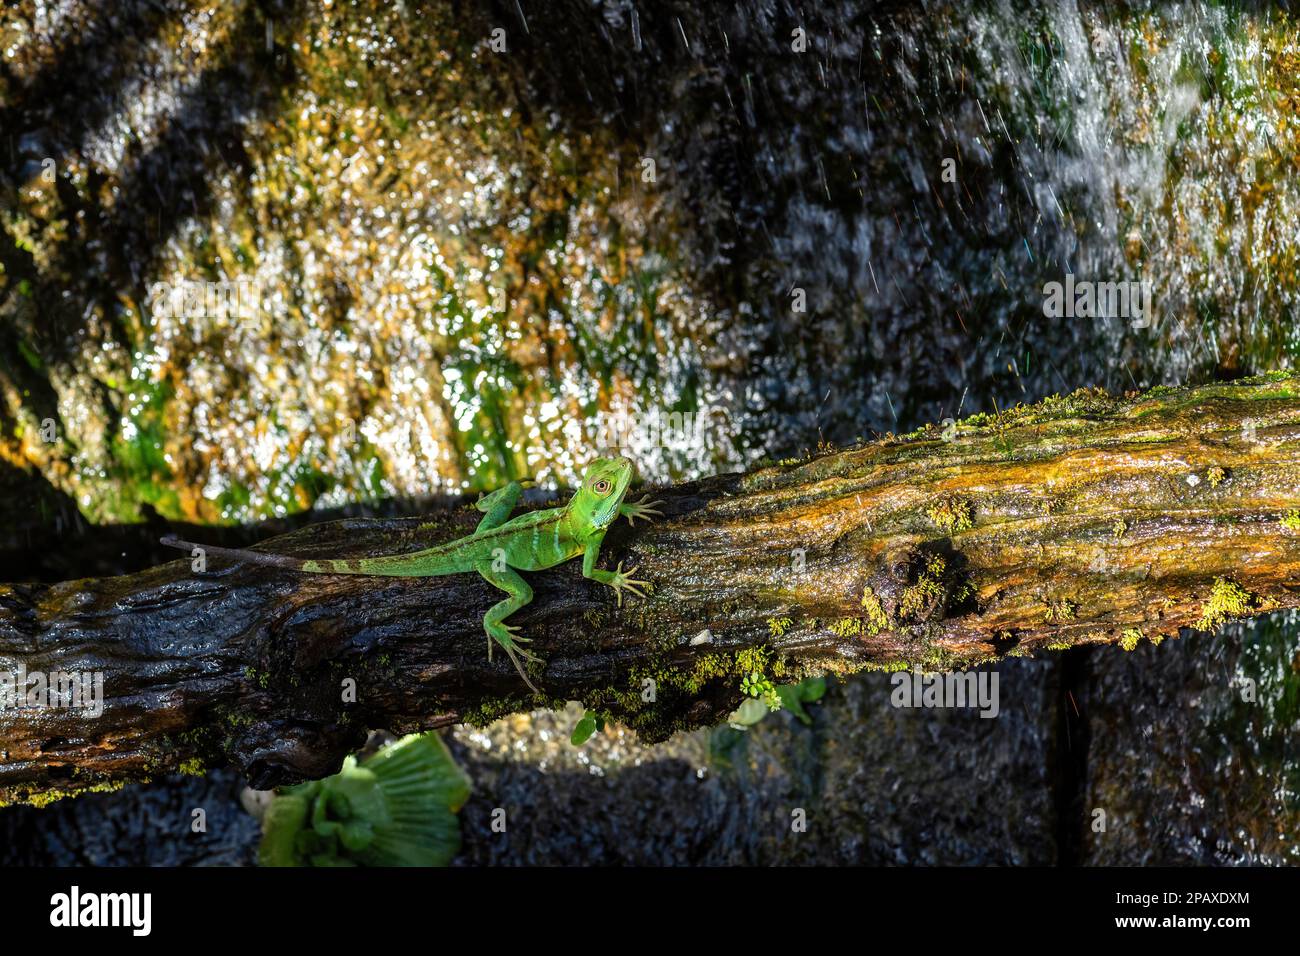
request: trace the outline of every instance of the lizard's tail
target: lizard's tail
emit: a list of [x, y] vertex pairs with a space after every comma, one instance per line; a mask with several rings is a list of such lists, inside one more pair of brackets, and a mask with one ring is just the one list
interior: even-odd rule
[[160, 539], [160, 543], [164, 546], [188, 551], [197, 548], [206, 554], [251, 563], [296, 570], [305, 570], [306, 561], [288, 556], [241, 549], [232, 549], [192, 543], [169, 535]]

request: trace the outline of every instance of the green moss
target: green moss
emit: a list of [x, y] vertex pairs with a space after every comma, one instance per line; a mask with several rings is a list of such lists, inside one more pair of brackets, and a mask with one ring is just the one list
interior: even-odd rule
[[192, 757], [180, 763], [178, 769], [181, 774], [192, 776], [203, 776], [204, 772], [204, 766], [202, 760], [197, 757]]
[[765, 673], [771, 656], [771, 651], [765, 647], [744, 648], [735, 654], [735, 670], [742, 674], [757, 671]]
[[[970, 663], [948, 648], [935, 644], [930, 644], [925, 650], [918, 663], [922, 670], [939, 672], [967, 668]], [[1015, 651], [1025, 652], [1023, 647], [1017, 647], [1010, 652], [1009, 656], [1018, 656]]]
[[1119, 645], [1127, 652], [1133, 651], [1144, 636], [1141, 630], [1134, 628], [1124, 629], [1119, 640]]
[[104, 793], [115, 792], [125, 787], [125, 781], [116, 780], [114, 781], [104, 781], [76, 789], [46, 789], [24, 788], [18, 790], [10, 800], [0, 802], [0, 807], [22, 804], [38, 808], [43, 808], [59, 800], [79, 797], [88, 793]]
[[1202, 606], [1202, 615], [1196, 626], [1203, 630], [1214, 630], [1229, 618], [1245, 616], [1257, 607], [1256, 597], [1236, 583], [1225, 577], [1218, 577], [1214, 582], [1209, 599]]
[[864, 590], [861, 602], [864, 612], [864, 616], [862, 620], [863, 628], [868, 636], [873, 636], [890, 627], [891, 622], [879, 599], [868, 585]]
[[973, 527], [973, 510], [969, 502], [961, 498], [947, 498], [934, 503], [926, 512], [928, 518], [937, 528], [946, 534], [950, 535], [966, 531]]
[[1115, 538], [1122, 538], [1127, 532], [1129, 527], [1127, 523], [1124, 519], [1116, 519], [1112, 525], [1112, 531]]
[[[667, 656], [632, 669], [626, 682], [594, 696], [615, 705], [614, 710], [624, 723], [648, 741], [663, 740], [680, 730], [691, 729], [685, 708], [680, 706], [681, 700], [698, 698], [710, 685], [733, 689], [739, 694], [762, 700], [771, 710], [780, 707], [779, 696], [773, 678], [789, 677], [790, 670], [767, 646], [744, 648], [734, 653], [712, 652], [696, 658], [687, 666], [673, 665]], [[641, 694], [647, 680], [652, 681], [655, 689], [655, 702], [646, 702]], [[584, 701], [591, 710], [593, 703]]]
[[788, 617], [768, 617], [767, 622], [769, 633], [774, 638], [783, 636], [792, 624], [792, 620]]
[[919, 616], [936, 601], [941, 600], [945, 593], [942, 578], [946, 570], [946, 560], [938, 555], [931, 555], [927, 560], [926, 567], [915, 583], [905, 588], [898, 603], [898, 615], [903, 618], [915, 618]]
[[674, 694], [697, 696], [705, 686], [715, 681], [732, 682], [753, 673], [766, 673], [771, 651], [761, 648], [744, 648], [733, 655], [723, 652], [714, 652], [697, 657], [688, 667], [679, 667], [663, 662], [654, 662], [634, 667], [629, 674], [629, 690], [613, 691], [613, 696], [628, 711], [646, 710], [640, 696], [645, 680], [653, 681], [657, 695]]
[[831, 632], [841, 637], [851, 637], [862, 633], [863, 629], [863, 623], [862, 619], [852, 617], [837, 620], [830, 624], [828, 628]]
[[1226, 479], [1226, 471], [1218, 466], [1208, 469], [1207, 474], [1207, 481], [1211, 488], [1216, 488]]
[[1060, 623], [1076, 619], [1078, 603], [1067, 599], [1056, 601], [1048, 602], [1046, 617], [1047, 623]]
[[862, 670], [873, 672], [881, 672], [890, 673], [908, 670], [911, 666], [908, 661], [897, 660], [883, 663], [869, 662], [862, 666]]
[[1300, 533], [1300, 509], [1292, 509], [1285, 514], [1280, 520], [1281, 525], [1289, 531]]
[[[462, 715], [463, 723], [477, 727], [484, 727], [505, 716], [530, 709], [528, 699], [521, 696], [507, 696], [482, 700], [479, 704]], [[564, 702], [559, 702], [559, 708], [564, 707]]]

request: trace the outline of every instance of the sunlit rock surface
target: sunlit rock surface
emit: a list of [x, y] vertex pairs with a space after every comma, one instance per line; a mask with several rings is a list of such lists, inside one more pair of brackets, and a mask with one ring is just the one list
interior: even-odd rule
[[[86, 36], [69, 57], [37, 13], [7, 12], [1, 34], [8, 68], [6, 130], [16, 130], [11, 177], [0, 200], [7, 237], [0, 301], [14, 355], [26, 361], [3, 380], [10, 458], [35, 464], [95, 520], [136, 520], [145, 502], [167, 517], [208, 522], [246, 521], [367, 497], [491, 488], [516, 475], [570, 482], [621, 421], [704, 413], [717, 419], [674, 431], [671, 446], [647, 444], [637, 455], [648, 475], [703, 474], [736, 461], [727, 434], [725, 387], [705, 384], [701, 370], [715, 320], [693, 293], [671, 234], [649, 228], [664, 200], [642, 179], [637, 153], [608, 128], [564, 116], [531, 98], [520, 58], [488, 49], [486, 24], [444, 8], [324, 7], [305, 22], [296, 7], [267, 20], [254, 4], [170, 5], [164, 13], [80, 12]], [[146, 21], [160, 36], [133, 40], [128, 30]], [[96, 74], [63, 76], [74, 59]], [[46, 418], [55, 424], [53, 442], [40, 432]]]
[[[695, 475], [744, 460], [1098, 383], [1115, 388], [1289, 362], [1296, 291], [1297, 28], [1286, 16], [1198, 4], [1120, 13], [1098, 5], [873, 13], [849, 3], [822, 5], [802, 19], [782, 6], [739, 6], [706, 15], [681, 5], [550, 3], [528, 12], [451, 13], [443, 4], [257, 5], [170, 2], [165, 4], [18, 3], [0, 19], [7, 160], [1, 194], [0, 307], [11, 361], [3, 373], [6, 457], [36, 466], [95, 519], [134, 520], [145, 501], [170, 517], [233, 523], [361, 497], [492, 486], [511, 474], [570, 481], [620, 415], [700, 414], [713, 425], [632, 440], [648, 476]], [[1044, 284], [1070, 272], [1089, 282], [1150, 281], [1154, 316], [1102, 319], [1043, 316]]]

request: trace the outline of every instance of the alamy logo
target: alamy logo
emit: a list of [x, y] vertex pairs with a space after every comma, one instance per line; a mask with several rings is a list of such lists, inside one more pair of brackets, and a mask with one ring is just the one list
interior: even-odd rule
[[134, 936], [148, 936], [151, 931], [151, 893], [82, 893], [77, 885], [73, 885], [68, 893], [56, 893], [51, 898], [50, 925], [56, 927], [131, 927]]
[[930, 673], [900, 671], [891, 675], [891, 705], [898, 708], [979, 708], [981, 718], [996, 718], [999, 712], [999, 674], [995, 671]]
[[726, 427], [728, 415], [723, 410], [706, 408], [697, 412], [662, 412], [655, 408], [643, 413], [604, 413], [597, 418], [592, 442], [595, 447], [608, 448], [639, 449], [657, 447], [682, 450], [707, 443], [711, 432]]
[[1148, 328], [1152, 322], [1152, 283], [1148, 280], [1113, 282], [1076, 281], [1073, 273], [1066, 273], [1065, 282], [1050, 281], [1043, 286], [1043, 314], [1050, 318], [1115, 318], [1128, 319], [1133, 328]]
[[255, 315], [260, 299], [257, 285], [252, 278], [243, 277], [233, 281], [208, 281], [182, 280], [174, 284], [156, 282], [151, 286], [149, 299], [152, 315], [156, 318], [174, 318], [197, 319], [217, 317], [234, 318], [250, 318]]
[[21, 665], [16, 671], [0, 671], [0, 710], [35, 710], [64, 709], [85, 711], [86, 716], [97, 718], [103, 714], [103, 672], [73, 671], [29, 671]]

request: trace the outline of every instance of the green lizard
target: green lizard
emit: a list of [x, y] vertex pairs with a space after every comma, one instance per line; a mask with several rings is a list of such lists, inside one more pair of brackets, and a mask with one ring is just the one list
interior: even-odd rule
[[624, 590], [641, 597], [651, 584], [631, 577], [636, 568], [623, 571], [621, 561], [615, 571], [598, 570], [599, 548], [608, 529], [618, 517], [650, 519], [663, 514], [654, 508], [660, 501], [622, 503], [635, 470], [632, 461], [623, 457], [598, 459], [587, 468], [581, 487], [565, 507], [528, 512], [507, 521], [524, 488], [517, 480], [481, 498], [475, 506], [485, 514], [471, 535], [419, 551], [368, 558], [308, 560], [263, 552], [196, 545], [168, 535], [161, 540], [163, 545], [188, 550], [196, 548], [214, 555], [309, 573], [423, 577], [475, 572], [510, 596], [488, 609], [482, 621], [488, 638], [488, 656], [491, 661], [493, 640], [503, 648], [525, 682], [536, 693], [537, 689], [525, 672], [519, 657], [541, 663], [541, 659], [519, 645], [531, 640], [518, 635], [518, 626], [504, 623], [505, 618], [529, 603], [534, 595], [530, 586], [517, 572], [542, 570], [583, 555], [583, 576], [614, 588], [621, 608]]

